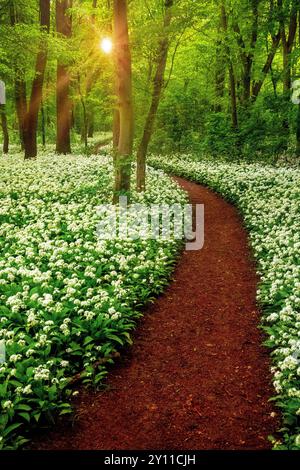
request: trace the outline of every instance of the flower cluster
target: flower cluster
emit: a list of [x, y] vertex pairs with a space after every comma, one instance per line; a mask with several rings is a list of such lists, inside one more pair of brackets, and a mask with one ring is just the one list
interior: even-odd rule
[[274, 386], [277, 393], [276, 402], [282, 408], [285, 425], [282, 442], [276, 444], [277, 448], [286, 448], [295, 449], [300, 448], [300, 428], [299, 424], [300, 408], [300, 171], [295, 169], [239, 163], [234, 164], [205, 161], [196, 161], [193, 157], [181, 155], [167, 158], [151, 157], [151, 164], [170, 173], [185, 177], [208, 186], [236, 205], [241, 212], [249, 232], [250, 239], [257, 262], [257, 267], [261, 281], [257, 296], [264, 310], [263, 326], [268, 335], [267, 345], [272, 348]]
[[[35, 161], [25, 162], [17, 155], [0, 161], [0, 341], [5, 343], [5, 362], [0, 364], [0, 448], [15, 448], [25, 442], [23, 436], [26, 430], [45, 419], [52, 421], [56, 414], [71, 412], [67, 398], [72, 394], [69, 384], [74, 375], [81, 371], [85, 382], [92, 381], [97, 384], [106, 373], [104, 366], [93, 367], [102, 358], [111, 357], [118, 346], [130, 342], [130, 332], [140, 314], [138, 307], [162, 290], [167, 282], [178, 251], [178, 240], [99, 240], [96, 231], [99, 220], [98, 205], [110, 203], [112, 196], [112, 159], [108, 157], [59, 156], [48, 154]], [[164, 203], [185, 202], [186, 196], [179, 187], [160, 171], [151, 170], [147, 180], [148, 189], [144, 195], [132, 194], [136, 202], [160, 204]]]

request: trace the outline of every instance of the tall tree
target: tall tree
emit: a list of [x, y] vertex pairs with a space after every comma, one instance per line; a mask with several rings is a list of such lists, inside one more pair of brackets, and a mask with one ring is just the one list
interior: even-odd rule
[[[25, 159], [31, 159], [37, 157], [37, 136], [38, 116], [42, 101], [42, 97], [44, 78], [47, 59], [47, 42], [45, 39], [44, 34], [42, 34], [39, 47], [39, 51], [36, 58], [35, 75], [33, 80], [30, 101], [24, 117], [23, 135], [23, 139], [25, 154]], [[50, 0], [39, 0], [40, 22], [42, 33], [46, 32], [49, 33], [50, 25]]]
[[173, 0], [165, 0], [164, 6], [165, 6], [164, 24], [163, 33], [159, 46], [157, 56], [157, 63], [156, 70], [153, 81], [153, 88], [150, 108], [147, 116], [141, 141], [138, 147], [137, 156], [137, 189], [142, 192], [145, 188], [146, 156], [151, 137], [153, 132], [154, 124], [157, 113], [164, 82], [164, 76], [167, 62], [169, 47], [169, 29], [172, 17], [172, 9], [174, 2]]
[[116, 87], [120, 120], [118, 145], [114, 157], [115, 178], [114, 195], [114, 201], [117, 202], [120, 193], [130, 191], [131, 164], [133, 145], [133, 140], [134, 130], [133, 132], [134, 119], [132, 97], [132, 73], [131, 54], [129, 40], [127, 10], [127, 0], [114, 0], [113, 6], [114, 16], [114, 41], [115, 53], [117, 86]]
[[[64, 154], [71, 153], [71, 144], [70, 135], [72, 106], [70, 98], [70, 76], [67, 65], [60, 58], [57, 65], [56, 106], [57, 122], [56, 149], [57, 153]], [[68, 10], [72, 7], [72, 0], [56, 0], [56, 31], [65, 38], [70, 38], [72, 33], [72, 23], [70, 14], [68, 14]]]

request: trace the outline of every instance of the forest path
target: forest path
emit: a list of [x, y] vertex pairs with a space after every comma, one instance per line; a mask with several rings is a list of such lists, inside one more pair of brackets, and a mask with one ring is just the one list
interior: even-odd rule
[[180, 185], [188, 192], [193, 203], [205, 204], [205, 244], [203, 250], [184, 252], [176, 268], [173, 281], [160, 298], [148, 308], [135, 333], [134, 345], [113, 368], [108, 376], [106, 391], [96, 393], [83, 390], [75, 402], [76, 418], [73, 428], [66, 424], [49, 433], [34, 444], [33, 448], [46, 449], [126, 449], [197, 450], [206, 449], [266, 449], [271, 448], [266, 436], [275, 432], [278, 427], [278, 419], [270, 417], [273, 409], [268, 400], [273, 393], [270, 383], [268, 351], [261, 346], [263, 339], [257, 327], [260, 321], [260, 314], [256, 305], [256, 291], [257, 279], [247, 240], [247, 236], [236, 209], [208, 189], [176, 177]]

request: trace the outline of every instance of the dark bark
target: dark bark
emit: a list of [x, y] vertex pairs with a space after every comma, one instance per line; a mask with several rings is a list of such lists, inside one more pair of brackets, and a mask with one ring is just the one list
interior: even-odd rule
[[128, 192], [130, 189], [131, 163], [133, 147], [133, 124], [134, 120], [133, 115], [132, 92], [132, 73], [131, 54], [129, 42], [127, 11], [127, 0], [114, 0], [114, 36], [116, 68], [117, 90], [118, 106], [120, 119], [118, 148], [115, 157], [115, 174], [114, 201], [116, 203], [121, 192]]
[[[56, 153], [63, 154], [71, 153], [71, 141], [70, 137], [72, 104], [70, 98], [70, 75], [67, 66], [59, 60], [57, 67], [57, 87], [56, 94], [57, 116], [57, 126], [56, 149]], [[68, 14], [68, 9], [72, 7], [72, 0], [56, 0], [56, 29], [59, 34], [66, 38], [70, 38], [72, 33], [72, 23], [71, 18]]]
[[9, 135], [7, 122], [7, 118], [5, 109], [5, 105], [0, 105], [1, 123], [1, 125], [3, 133], [3, 153], [6, 154], [8, 153], [9, 149]]
[[234, 130], [238, 130], [238, 119], [237, 104], [236, 83], [234, 71], [232, 64], [231, 62], [229, 65], [229, 79], [230, 87], [231, 107], [231, 112], [232, 126]]
[[[43, 37], [40, 44], [40, 49], [38, 53], [36, 61], [35, 74], [32, 85], [32, 88], [29, 106], [25, 116], [23, 137], [24, 141], [25, 159], [31, 159], [37, 157], [37, 136], [38, 116], [42, 100], [42, 94], [47, 57], [47, 48]], [[40, 24], [42, 29], [49, 32], [50, 26], [50, 0], [39, 0], [40, 8]]]
[[264, 83], [266, 77], [271, 69], [274, 58], [278, 49], [280, 43], [281, 37], [280, 33], [277, 34], [277, 35], [272, 38], [272, 46], [270, 51], [268, 54], [266, 61], [262, 70], [262, 78], [259, 80], [254, 82], [252, 88], [252, 101], [254, 102], [257, 98], [259, 94]]
[[164, 33], [159, 45], [156, 70], [153, 82], [153, 89], [151, 103], [145, 124], [142, 138], [137, 151], [137, 187], [138, 191], [144, 191], [145, 187], [146, 159], [148, 148], [152, 135], [159, 104], [164, 82], [164, 76], [167, 60], [169, 48], [169, 38], [168, 29], [170, 25], [172, 17], [171, 9], [173, 5], [173, 0], [165, 0]]
[[[215, 86], [215, 93], [216, 103], [214, 106], [214, 112], [221, 112], [222, 108], [221, 101], [224, 96], [225, 89], [226, 69], [226, 56], [223, 42], [221, 37], [217, 39], [216, 46], [216, 63]], [[219, 36], [222, 31], [222, 21], [220, 19], [218, 34]]]
[[88, 116], [88, 137], [91, 138], [93, 137], [94, 133], [94, 110], [90, 110]]
[[229, 89], [231, 101], [231, 116], [232, 126], [234, 130], [238, 130], [238, 118], [237, 103], [236, 82], [233, 64], [231, 58], [231, 53], [227, 37], [228, 25], [227, 14], [224, 2], [221, 5], [221, 23], [223, 30], [225, 34], [225, 47], [228, 65], [229, 77]]
[[[282, 44], [283, 66], [283, 91], [286, 102], [288, 102], [290, 98], [292, 82], [291, 75], [291, 55], [293, 48], [297, 30], [297, 7], [299, 0], [292, 0], [290, 10], [289, 24], [288, 29], [288, 33], [286, 33], [286, 25], [283, 4], [282, 0], [278, 0], [279, 13], [280, 31]], [[289, 131], [290, 126], [288, 116], [285, 116], [282, 123], [283, 134], [286, 136], [286, 140], [285, 149], [289, 148], [288, 147]]]
[[234, 23], [233, 28], [236, 34], [237, 41], [240, 49], [240, 55], [243, 68], [242, 78], [243, 90], [241, 102], [246, 106], [249, 102], [251, 94], [251, 82], [253, 65], [254, 57], [254, 50], [257, 42], [258, 34], [258, 26], [259, 16], [258, 7], [261, 0], [251, 0], [252, 16], [252, 23], [250, 45], [250, 51], [246, 53], [246, 45], [243, 38], [239, 27], [237, 23]]
[[279, 11], [280, 27], [281, 38], [282, 42], [283, 62], [283, 90], [285, 94], [290, 94], [291, 88], [291, 55], [293, 48], [297, 30], [297, 8], [299, 0], [293, 0], [291, 5], [289, 22], [288, 33], [286, 33], [286, 28], [283, 7], [282, 0], [278, 0]]

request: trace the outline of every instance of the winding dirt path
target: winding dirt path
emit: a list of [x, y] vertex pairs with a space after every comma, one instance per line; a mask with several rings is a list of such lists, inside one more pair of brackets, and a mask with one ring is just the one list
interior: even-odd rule
[[191, 450], [214, 449], [266, 449], [271, 448], [266, 436], [275, 432], [278, 427], [278, 418], [270, 416], [273, 410], [267, 399], [273, 394], [270, 383], [268, 351], [261, 346], [263, 339], [258, 327], [260, 315], [255, 302], [257, 278], [247, 242], [247, 237], [237, 210], [208, 189], [184, 180], [177, 178], [182, 187], [188, 191], [192, 203], [205, 203], [205, 246], [201, 251], [185, 252], [179, 262], [171, 285], [155, 304], [149, 307], [135, 334], [134, 345], [112, 370], [108, 377], [106, 391], [96, 393], [83, 391], [76, 401], [76, 419], [73, 428], [67, 425], [52, 432], [33, 446], [40, 449], [132, 449]]

